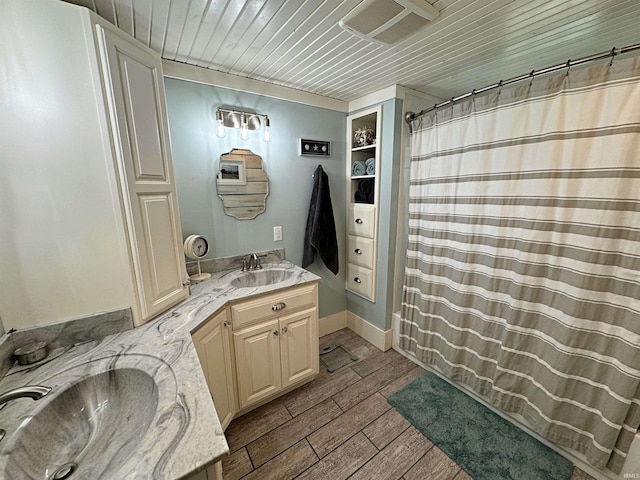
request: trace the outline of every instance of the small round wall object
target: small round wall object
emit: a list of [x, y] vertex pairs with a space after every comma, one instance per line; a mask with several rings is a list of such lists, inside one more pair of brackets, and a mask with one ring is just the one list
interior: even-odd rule
[[197, 260], [198, 273], [190, 276], [190, 280], [195, 283], [201, 282], [211, 278], [211, 273], [202, 273], [200, 266], [200, 259], [208, 253], [209, 249], [209, 245], [206, 239], [200, 235], [191, 235], [184, 240], [184, 252], [187, 257], [191, 259]]
[[48, 354], [48, 345], [46, 341], [36, 341], [18, 348], [14, 351], [14, 355], [20, 365], [27, 365], [35, 363], [45, 358]]

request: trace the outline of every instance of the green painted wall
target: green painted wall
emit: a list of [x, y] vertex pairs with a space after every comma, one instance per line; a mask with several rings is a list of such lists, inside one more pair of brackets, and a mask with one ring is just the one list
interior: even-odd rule
[[[196, 83], [166, 78], [165, 83], [173, 158], [183, 237], [196, 233], [204, 235], [211, 243], [210, 259], [284, 247], [287, 259], [296, 265], [301, 265], [304, 235], [313, 182], [312, 175], [318, 164], [322, 165], [329, 178], [340, 256], [340, 271], [336, 277], [325, 267], [316, 254], [316, 262], [307, 269], [322, 277], [319, 287], [320, 318], [345, 310], [347, 301], [344, 288], [346, 264], [345, 255], [345, 150], [346, 114], [334, 111]], [[248, 148], [262, 157], [265, 170], [271, 180], [266, 212], [251, 220], [238, 220], [224, 214], [221, 199], [217, 196], [215, 180], [220, 156], [234, 148]], [[221, 105], [252, 110], [269, 115], [273, 139], [269, 144], [262, 141], [262, 131], [251, 131], [248, 141], [241, 140], [239, 130], [227, 129], [225, 138], [220, 139], [215, 134], [215, 109]], [[297, 155], [297, 142], [299, 138], [331, 141], [332, 156], [322, 159]], [[273, 242], [273, 226], [283, 226], [283, 241]]]
[[379, 209], [376, 302], [374, 303], [347, 291], [347, 309], [382, 330], [387, 330], [391, 328], [393, 305], [393, 288], [396, 242], [398, 202], [398, 190], [400, 170], [400, 160], [402, 140], [402, 99], [392, 99], [382, 103], [382, 117], [381, 168], [379, 186]]

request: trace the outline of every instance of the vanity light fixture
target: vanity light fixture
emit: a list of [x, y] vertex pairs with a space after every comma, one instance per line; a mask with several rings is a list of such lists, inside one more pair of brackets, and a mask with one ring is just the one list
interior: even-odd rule
[[265, 115], [265, 124], [263, 138], [265, 142], [269, 142], [271, 141], [270, 122], [270, 121], [267, 115]]
[[247, 140], [248, 138], [248, 126], [247, 122], [246, 113], [242, 112], [241, 115], [240, 128], [240, 132], [242, 140]]
[[267, 115], [258, 113], [234, 110], [218, 107], [216, 111], [216, 135], [220, 138], [225, 137], [225, 127], [232, 128], [240, 128], [240, 137], [244, 140], [249, 139], [249, 130], [258, 130], [261, 126], [261, 122], [260, 117], [264, 118], [264, 129], [263, 138], [265, 142], [271, 142], [270, 121]]
[[225, 129], [223, 115], [222, 110], [221, 112], [219, 108], [216, 113], [216, 118], [217, 128], [216, 133], [219, 138], [223, 138], [225, 135]]

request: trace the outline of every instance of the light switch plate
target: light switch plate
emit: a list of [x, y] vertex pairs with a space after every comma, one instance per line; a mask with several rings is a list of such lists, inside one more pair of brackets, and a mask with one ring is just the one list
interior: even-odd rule
[[275, 226], [273, 229], [274, 242], [275, 241], [282, 241], [283, 237], [282, 228], [282, 226]]

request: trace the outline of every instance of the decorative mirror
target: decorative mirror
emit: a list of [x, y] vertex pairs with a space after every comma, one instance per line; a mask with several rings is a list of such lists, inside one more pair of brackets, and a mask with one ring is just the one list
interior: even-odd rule
[[269, 179], [263, 168], [263, 162], [260, 156], [247, 149], [233, 149], [231, 152], [221, 155], [219, 165], [217, 177], [217, 194], [222, 200], [224, 213], [240, 220], [253, 219], [266, 210], [266, 198], [269, 192]]

